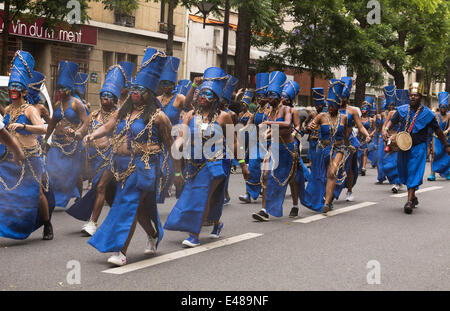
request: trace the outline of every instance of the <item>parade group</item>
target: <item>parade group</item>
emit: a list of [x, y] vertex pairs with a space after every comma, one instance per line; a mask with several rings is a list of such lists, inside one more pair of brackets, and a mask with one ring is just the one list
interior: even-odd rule
[[[328, 89], [312, 88], [314, 106], [303, 119], [293, 105], [301, 87], [294, 81], [288, 81], [285, 72], [256, 73], [256, 89], [236, 90], [238, 80], [219, 68], [211, 67], [193, 81], [176, 79], [180, 60], [153, 48], [147, 48], [142, 62], [135, 72], [134, 63], [122, 62], [109, 68], [99, 95], [100, 108], [92, 112], [85, 96], [88, 75], [78, 71], [78, 65], [69, 61], [60, 61], [52, 117], [41, 102], [39, 93], [46, 77], [34, 70], [34, 57], [26, 51], [17, 51], [12, 61], [8, 87], [10, 100], [4, 112], [0, 128], [0, 237], [23, 240], [42, 226], [44, 240], [53, 240], [51, 218], [55, 206], [64, 208], [67, 214], [85, 223], [81, 231], [90, 236], [88, 243], [102, 253], [112, 253], [107, 262], [117, 266], [126, 265], [126, 253], [138, 222], [149, 236], [145, 254], [155, 254], [165, 230], [186, 232], [188, 236], [181, 244], [185, 247], [200, 246], [199, 233], [206, 224], [213, 226], [209, 238], [219, 238], [224, 226], [221, 218], [224, 206], [230, 203], [228, 188], [231, 173], [239, 166], [246, 185], [238, 199], [243, 203], [250, 203], [262, 197], [262, 209], [250, 216], [256, 221], [267, 222], [270, 216], [281, 218], [288, 185], [292, 196], [292, 207], [288, 217], [298, 217], [300, 204], [318, 213], [327, 214], [346, 187], [346, 201], [354, 201], [353, 191], [359, 176], [365, 176], [369, 160], [378, 173], [377, 184], [388, 181], [396, 194], [404, 184], [408, 193], [404, 212], [409, 215], [419, 203], [415, 193], [423, 181], [427, 159], [431, 152], [431, 174], [427, 180], [436, 181], [436, 173], [450, 181], [449, 96], [447, 92], [438, 93], [439, 109], [434, 112], [422, 104], [423, 89], [420, 83], [412, 83], [408, 90], [400, 90], [391, 85], [384, 87], [384, 98], [381, 108], [370, 95], [356, 107], [348, 105], [353, 82], [351, 76], [331, 80]], [[172, 192], [177, 201], [163, 225], [160, 220], [158, 208]], [[301, 156], [301, 139], [305, 134], [309, 143], [307, 168]], [[98, 224], [105, 201], [111, 207], [102, 223]], [[173, 150], [199, 157], [185, 156], [180, 159], [173, 156]], [[239, 124], [240, 128], [229, 135], [225, 128]], [[213, 156], [206, 156], [203, 151], [210, 144]], [[220, 145], [210, 142], [220, 134]], [[83, 184], [89, 183], [88, 191], [83, 194]], [[173, 130], [182, 124], [186, 130]], [[244, 139], [237, 138], [243, 133]]]

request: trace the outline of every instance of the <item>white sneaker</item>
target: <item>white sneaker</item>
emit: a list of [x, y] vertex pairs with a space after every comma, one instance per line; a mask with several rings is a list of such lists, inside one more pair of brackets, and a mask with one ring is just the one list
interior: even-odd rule
[[97, 224], [91, 220], [86, 224], [84, 225], [81, 231], [81, 232], [91, 236], [93, 236], [97, 230]]
[[157, 250], [156, 247], [158, 238], [153, 238], [149, 236], [148, 235], [148, 239], [146, 248], [144, 252], [146, 254], [155, 254]]
[[346, 197], [346, 201], [351, 202], [355, 201], [354, 200], [354, 197], [352, 193], [353, 192], [347, 192]]
[[393, 193], [398, 193], [399, 189], [398, 185], [394, 185], [391, 190], [392, 190]]
[[113, 264], [117, 266], [122, 266], [126, 264], [126, 256], [121, 253], [123, 252], [117, 252], [119, 253], [115, 253], [106, 261], [109, 263]]

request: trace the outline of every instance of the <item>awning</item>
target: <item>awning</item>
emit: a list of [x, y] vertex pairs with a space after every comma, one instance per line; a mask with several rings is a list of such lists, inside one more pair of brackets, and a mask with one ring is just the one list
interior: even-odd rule
[[[269, 54], [268, 52], [257, 49], [253, 49], [253, 47], [250, 51], [250, 59], [255, 60], [257, 60]], [[235, 56], [236, 50], [236, 46], [229, 45], [228, 48], [228, 55], [233, 56]], [[221, 44], [217, 44], [216, 46], [217, 54], [220, 55], [222, 54], [222, 46]]]

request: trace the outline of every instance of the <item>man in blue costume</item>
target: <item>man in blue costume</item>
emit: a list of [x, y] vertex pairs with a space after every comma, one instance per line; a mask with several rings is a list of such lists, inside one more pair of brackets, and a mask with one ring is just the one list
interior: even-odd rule
[[401, 182], [407, 186], [408, 192], [408, 200], [404, 207], [405, 214], [411, 214], [413, 210], [419, 203], [415, 193], [423, 181], [423, 176], [425, 171], [427, 151], [427, 141], [430, 129], [434, 132], [445, 148], [446, 153], [450, 156], [450, 147], [445, 136], [438, 123], [433, 112], [421, 103], [423, 91], [423, 86], [416, 82], [411, 84], [409, 89], [410, 101], [409, 105], [404, 105], [397, 108], [397, 111], [387, 123], [383, 131], [383, 137], [386, 141], [389, 137], [389, 131], [391, 127], [398, 125], [402, 134], [410, 139], [412, 144], [411, 148], [405, 151], [401, 150], [398, 153], [398, 171]]
[[[438, 173], [447, 180], [450, 180], [450, 157], [446, 154], [445, 149], [438, 138], [434, 136], [432, 150], [431, 173], [427, 180], [435, 182], [436, 178], [435, 174]], [[449, 92], [441, 92], [438, 94], [439, 104], [439, 110], [436, 114], [436, 118], [439, 122], [441, 129], [447, 137], [447, 141], [450, 142], [450, 134], [449, 136], [450, 127], [449, 123], [450, 117], [448, 113], [449, 99]]]

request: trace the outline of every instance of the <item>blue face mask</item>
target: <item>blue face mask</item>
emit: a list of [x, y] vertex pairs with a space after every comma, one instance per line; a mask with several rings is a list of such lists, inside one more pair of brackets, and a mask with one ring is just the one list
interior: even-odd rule
[[143, 93], [146, 91], [146, 88], [142, 86], [138, 85], [135, 85], [131, 87], [130, 92], [134, 92], [142, 94]]
[[173, 87], [175, 86], [173, 82], [172, 81], [164, 80], [160, 82], [160, 86], [163, 88], [168, 87]]
[[110, 92], [104, 92], [101, 94], [101, 98], [111, 99], [111, 101], [114, 97], [114, 95]]
[[277, 93], [272, 91], [268, 94], [268, 98], [271, 99], [280, 99], [280, 95]]
[[11, 91], [16, 91], [21, 92], [25, 90], [25, 88], [22, 84], [17, 82], [15, 82], [11, 83], [8, 87], [8, 90]]
[[204, 98], [211, 102], [214, 98], [214, 94], [211, 90], [207, 89], [202, 89], [200, 92], [199, 96]]

